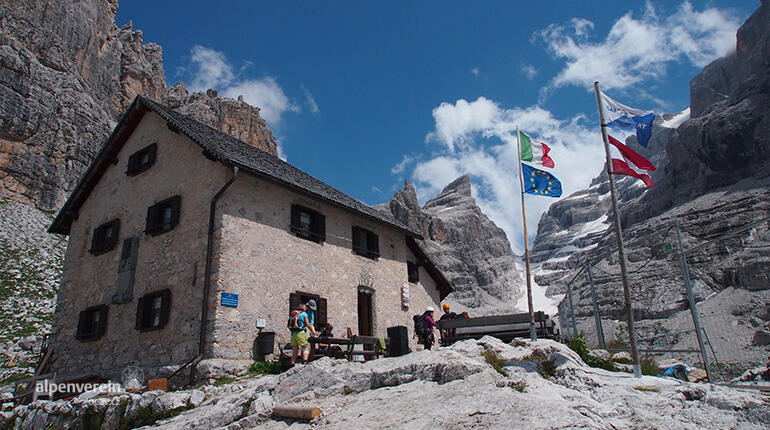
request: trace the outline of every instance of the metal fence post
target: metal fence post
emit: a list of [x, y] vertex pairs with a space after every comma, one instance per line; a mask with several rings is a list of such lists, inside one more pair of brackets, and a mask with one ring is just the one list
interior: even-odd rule
[[570, 310], [571, 318], [573, 329], [573, 335], [577, 334], [577, 327], [573, 301], [571, 283], [568, 283], [567, 287]]
[[684, 249], [680, 227], [678, 218], [675, 222], [679, 245], [679, 249], [678, 253], [687, 292], [691, 312], [702, 357], [709, 382], [713, 382], [709, 364], [702, 336], [702, 332], [699, 320], [695, 301], [690, 279], [688, 266], [687, 266], [685, 250]]
[[600, 349], [605, 349], [605, 341], [601, 319], [594, 282], [593, 280], [592, 267], [590, 263], [586, 263], [588, 274], [590, 287], [592, 296], [596, 328], [599, 345]]

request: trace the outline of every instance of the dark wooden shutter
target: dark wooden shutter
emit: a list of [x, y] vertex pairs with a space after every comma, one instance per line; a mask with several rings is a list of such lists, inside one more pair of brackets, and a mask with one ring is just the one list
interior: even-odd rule
[[100, 235], [100, 227], [99, 229], [98, 227], [94, 229], [93, 233], [91, 246], [89, 250], [90, 253], [95, 254], [99, 252], [101, 248], [101, 244], [99, 239]]
[[325, 216], [317, 212], [313, 218], [314, 225], [313, 226], [313, 232], [318, 242], [323, 242], [326, 240], [325, 229]]
[[169, 289], [166, 289], [160, 292], [161, 302], [161, 311], [159, 324], [158, 329], [163, 328], [167, 323], [169, 319], [170, 310], [171, 302], [171, 293]]
[[289, 302], [289, 309], [286, 315], [287, 315], [287, 322], [289, 318], [292, 310], [296, 310], [298, 306], [301, 302], [301, 295], [297, 293], [290, 293]]
[[145, 328], [144, 321], [145, 311], [146, 297], [140, 297], [137, 302], [137, 308], [136, 317], [135, 330], [142, 330]]
[[301, 210], [299, 205], [291, 205], [290, 231], [294, 233], [298, 233], [300, 229], [300, 214]]
[[319, 297], [316, 300], [318, 309], [316, 316], [316, 330], [320, 331], [327, 322], [327, 299]]
[[127, 175], [132, 175], [137, 169], [137, 167], [138, 153], [134, 153], [129, 157], [128, 164], [126, 172]]
[[112, 250], [117, 243], [119, 238], [120, 226], [120, 219], [116, 219], [108, 223], [112, 225], [105, 228], [112, 228], [112, 235], [108, 242], [105, 243], [104, 250]]
[[367, 239], [368, 254], [372, 258], [377, 258], [380, 256], [379, 249], [379, 244], [378, 235], [372, 232], [368, 232]]
[[168, 200], [168, 204], [170, 205], [172, 210], [171, 227], [172, 228], [178, 224], [180, 219], [181, 203], [181, 196], [174, 196]]
[[362, 254], [364, 250], [362, 250], [361, 245], [362, 239], [362, 235], [365, 234], [362, 229], [356, 226], [352, 226], [352, 246], [353, 250], [357, 253]]
[[95, 339], [101, 338], [105, 334], [107, 326], [108, 306], [104, 305], [100, 305], [96, 310], [99, 314], [99, 321], [97, 326], [95, 330]]
[[145, 233], [150, 234], [157, 232], [159, 227], [158, 225], [159, 211], [159, 205], [154, 205], [149, 207], [148, 208], [147, 213], [146, 226]]
[[89, 330], [87, 318], [88, 311], [84, 310], [79, 313], [79, 317], [76, 335], [76, 339], [82, 339], [88, 334], [87, 331]]
[[148, 147], [146, 149], [149, 153], [147, 165], [146, 164], [145, 169], [149, 168], [152, 164], [153, 165], [156, 159], [157, 147], [157, 143], [153, 143]]

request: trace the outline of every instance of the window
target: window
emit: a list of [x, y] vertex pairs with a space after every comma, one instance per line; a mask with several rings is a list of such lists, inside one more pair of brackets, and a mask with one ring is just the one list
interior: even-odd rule
[[76, 336], [77, 339], [84, 342], [96, 340], [102, 337], [106, 330], [107, 316], [107, 308], [106, 304], [92, 307], [80, 312]]
[[291, 231], [300, 237], [319, 243], [324, 242], [326, 238], [325, 233], [325, 216], [318, 212], [300, 205], [292, 205], [291, 210]]
[[95, 255], [98, 255], [112, 250], [115, 246], [118, 240], [120, 221], [118, 218], [101, 225], [94, 230], [90, 252]]
[[418, 263], [407, 261], [408, 281], [408, 282], [412, 282], [415, 283], [419, 282], [419, 267]]
[[[299, 304], [303, 303], [307, 304], [309, 300], [314, 299], [317, 305], [317, 309], [314, 316], [314, 327], [319, 334], [322, 328], [327, 322], [327, 299], [323, 298], [318, 295], [310, 293], [298, 291], [293, 292], [295, 293], [290, 293], [289, 302], [289, 314], [292, 310], [296, 310]], [[312, 311], [309, 308], [308, 311]]]
[[352, 233], [353, 251], [358, 254], [370, 258], [375, 259], [379, 257], [379, 247], [378, 236], [374, 233], [361, 227], [353, 226]]
[[129, 158], [126, 174], [130, 176], [134, 176], [149, 169], [154, 163], [156, 158], [157, 144], [153, 143], [131, 155]]
[[175, 196], [158, 203], [148, 208], [145, 233], [151, 234], [154, 236], [171, 230], [177, 225], [179, 221], [181, 198], [180, 196]]
[[163, 290], [147, 294], [138, 299], [136, 323], [135, 328], [143, 332], [162, 329], [168, 321], [171, 297], [169, 288]]

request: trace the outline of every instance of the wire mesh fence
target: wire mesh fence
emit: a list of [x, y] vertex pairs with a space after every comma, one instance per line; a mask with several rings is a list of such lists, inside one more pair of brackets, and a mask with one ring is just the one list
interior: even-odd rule
[[[710, 231], [698, 231], [703, 226], [683, 216], [658, 225], [656, 229], [629, 238], [627, 249], [644, 250], [629, 253], [628, 273], [632, 294], [634, 324], [640, 355], [663, 364], [680, 362], [696, 368], [695, 372], [714, 382], [740, 384], [770, 384], [754, 374], [770, 366], [770, 246], [770, 217], [755, 219], [738, 226], [726, 222]], [[595, 347], [613, 352], [628, 350], [628, 328], [617, 259], [617, 250], [610, 248], [579, 268], [568, 283], [566, 294], [559, 308], [559, 322], [562, 335], [568, 337], [580, 331]]]

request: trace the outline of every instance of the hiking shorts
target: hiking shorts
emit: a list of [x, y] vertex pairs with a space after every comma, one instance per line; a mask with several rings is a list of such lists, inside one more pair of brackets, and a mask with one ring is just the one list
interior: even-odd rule
[[303, 347], [308, 345], [307, 335], [305, 331], [293, 331], [291, 337], [290, 343], [292, 346]]

